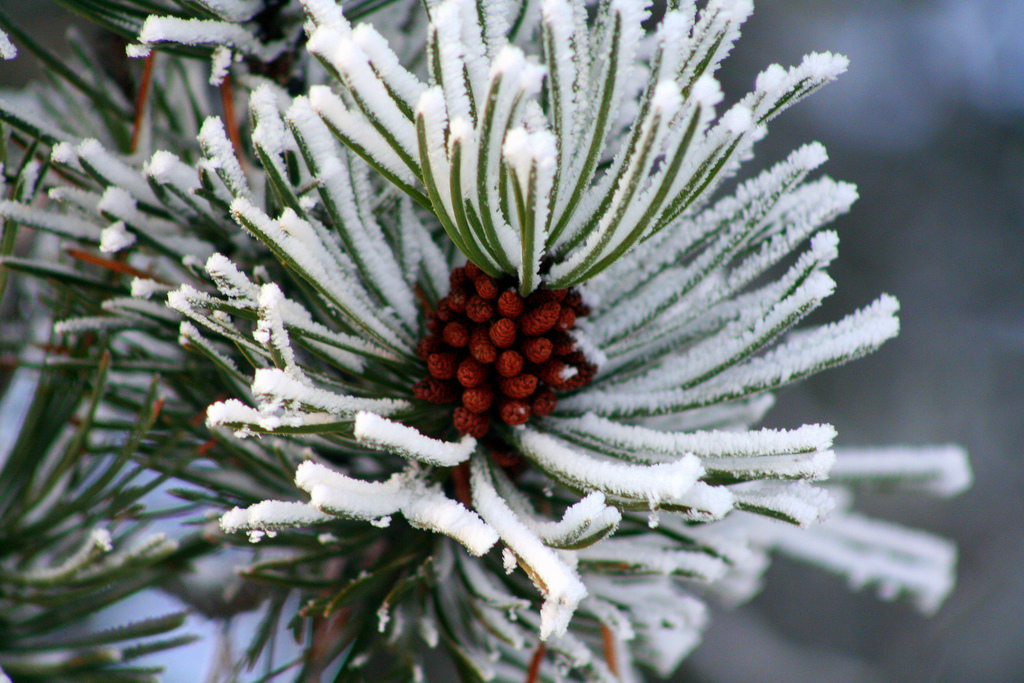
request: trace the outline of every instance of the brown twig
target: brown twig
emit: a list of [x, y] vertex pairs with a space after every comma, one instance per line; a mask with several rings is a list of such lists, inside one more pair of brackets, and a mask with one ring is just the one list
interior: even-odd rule
[[619, 668], [617, 658], [616, 644], [614, 635], [611, 630], [607, 625], [601, 623], [601, 630], [603, 649], [607, 666], [613, 675], [617, 678], [620, 676]]
[[544, 657], [546, 653], [546, 643], [541, 642], [538, 647], [533, 656], [528, 671], [528, 675], [526, 683], [537, 683], [539, 679], [540, 668]]
[[210, 439], [206, 441], [197, 448], [196, 453], [200, 456], [204, 456], [212, 450], [218, 443], [218, 439], [216, 437]]
[[420, 304], [424, 311], [425, 316], [432, 314], [434, 310], [429, 299], [426, 295], [421, 286], [417, 284], [413, 290], [415, 297]]
[[221, 97], [224, 114], [226, 130], [233, 147], [236, 157], [244, 167], [246, 163], [244, 157], [241, 137], [235, 112], [233, 90], [231, 82], [230, 73], [221, 82], [220, 87]]
[[153, 415], [153, 419], [154, 423], [158, 419], [163, 408], [165, 403], [165, 398], [161, 397], [154, 403]]
[[84, 250], [73, 248], [67, 248], [66, 253], [72, 257], [90, 264], [101, 267], [116, 273], [131, 275], [135, 277], [154, 280], [163, 284], [159, 279], [155, 278], [150, 274], [146, 273], [120, 261], [105, 258]]
[[151, 83], [153, 65], [156, 53], [152, 50], [145, 60], [142, 79], [138, 93], [136, 104], [136, 109], [133, 130], [130, 145], [130, 152], [135, 153], [137, 148], [141, 132], [145, 108]]
[[469, 479], [469, 466], [468, 462], [464, 462], [452, 469], [451, 476], [455, 494], [457, 499], [468, 509], [472, 509], [472, 494]]

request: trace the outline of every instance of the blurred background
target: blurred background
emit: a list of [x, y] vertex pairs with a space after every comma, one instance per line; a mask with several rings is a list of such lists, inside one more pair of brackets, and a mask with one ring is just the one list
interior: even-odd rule
[[[818, 139], [830, 150], [826, 174], [858, 184], [861, 197], [851, 213], [834, 223], [840, 235], [840, 257], [830, 270], [838, 290], [811, 322], [832, 321], [888, 291], [901, 299], [902, 334], [874, 355], [781, 392], [768, 426], [828, 421], [839, 429], [839, 446], [960, 443], [970, 451], [976, 482], [970, 491], [952, 500], [883, 495], [859, 496], [858, 509], [954, 539], [960, 548], [959, 580], [953, 595], [933, 618], [922, 617], [908, 603], [882, 603], [869, 593], [851, 593], [839, 578], [779, 558], [768, 573], [761, 596], [732, 613], [717, 609], [703, 645], [688, 659], [676, 680], [715, 683], [946, 681], [1024, 682], [1024, 227], [1024, 2], [1017, 0], [776, 0], [759, 3], [734, 53], [719, 73], [731, 101], [751, 89], [757, 72], [770, 63], [796, 64], [806, 52], [831, 50], [850, 56], [851, 70], [838, 81], [776, 120], [758, 149], [757, 166], [766, 167], [802, 143]], [[36, 35], [59, 47], [69, 20], [51, 1], [0, 0], [0, 5]], [[218, 629], [196, 616], [192, 629], [210, 636], [176, 661], [183, 665], [167, 674], [165, 681], [195, 683], [203, 675], [194, 669], [215, 655]], [[30, 58], [0, 64], [0, 89], [32, 78]], [[173, 599], [155, 594], [145, 599], [169, 602]]]

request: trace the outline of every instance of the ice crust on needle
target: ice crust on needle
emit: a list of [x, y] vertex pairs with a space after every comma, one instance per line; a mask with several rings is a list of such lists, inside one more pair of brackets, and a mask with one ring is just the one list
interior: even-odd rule
[[101, 230], [93, 223], [71, 215], [57, 214], [25, 205], [21, 203], [3, 199], [0, 203], [0, 217], [10, 219], [35, 228], [74, 239], [97, 242], [101, 236]]
[[298, 466], [295, 479], [297, 486], [310, 494], [310, 505], [331, 515], [349, 518], [380, 521], [385, 524], [389, 515], [402, 513], [412, 525], [447, 535], [463, 544], [472, 555], [482, 555], [499, 539], [497, 533], [474, 512], [466, 509], [462, 504], [448, 498], [435, 486], [428, 486], [410, 472], [396, 474], [384, 482], [368, 482], [352, 478], [312, 461], [307, 461]]
[[562, 481], [572, 481], [579, 487], [588, 490], [596, 489], [618, 498], [646, 501], [653, 509], [663, 503], [678, 503], [704, 473], [698, 458], [690, 454], [684, 454], [673, 462], [645, 466], [625, 464], [608, 459], [587, 456], [552, 437], [528, 427], [515, 429], [515, 438], [526, 456], [544, 471], [556, 476]]
[[267, 61], [273, 60], [285, 47], [285, 42], [262, 43], [251, 33], [237, 24], [227, 21], [200, 19], [185, 19], [167, 16], [155, 16], [151, 15], [145, 21], [138, 35], [139, 47], [134, 48], [136, 53], [157, 44], [166, 43], [194, 46], [198, 45], [229, 46]]
[[308, 504], [299, 502], [267, 500], [245, 508], [236, 507], [220, 517], [220, 527], [226, 533], [232, 533], [244, 530], [272, 530], [291, 527], [300, 527], [322, 523], [331, 520], [333, 516], [323, 512]]
[[467, 460], [476, 447], [476, 439], [466, 434], [458, 443], [445, 442], [428, 437], [415, 429], [370, 412], [361, 411], [356, 414], [354, 432], [356, 439], [364, 444], [389, 451], [428, 464], [443, 467], [451, 467]]

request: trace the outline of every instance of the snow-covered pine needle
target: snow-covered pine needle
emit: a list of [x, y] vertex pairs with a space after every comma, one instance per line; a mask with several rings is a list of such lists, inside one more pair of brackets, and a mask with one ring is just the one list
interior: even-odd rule
[[476, 447], [476, 440], [467, 434], [457, 443], [447, 443], [425, 436], [413, 428], [392, 421], [370, 412], [361, 411], [356, 414], [354, 432], [355, 438], [362, 443], [420, 461], [426, 464], [443, 467], [451, 467], [467, 460]]
[[540, 612], [541, 619], [540, 636], [542, 640], [552, 635], [561, 635], [565, 633], [572, 615], [579, 602], [586, 594], [586, 589], [573, 569], [553, 549], [549, 548], [515, 516], [494, 488], [489, 475], [489, 465], [475, 457], [472, 463], [472, 478], [473, 504], [484, 520], [494, 528], [502, 541], [535, 582], [544, 595], [544, 603]]

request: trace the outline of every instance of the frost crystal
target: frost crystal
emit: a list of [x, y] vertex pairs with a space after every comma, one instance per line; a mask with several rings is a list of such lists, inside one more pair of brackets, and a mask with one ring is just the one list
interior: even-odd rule
[[17, 50], [13, 43], [10, 40], [9, 36], [4, 32], [0, 30], [0, 59], [9, 60], [14, 59], [17, 55]]

